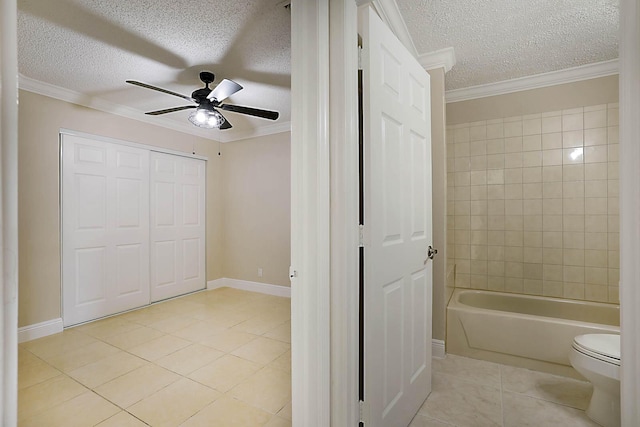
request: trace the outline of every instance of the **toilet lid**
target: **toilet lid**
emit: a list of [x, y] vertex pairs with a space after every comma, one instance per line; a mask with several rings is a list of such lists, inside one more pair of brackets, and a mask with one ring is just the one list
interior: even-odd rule
[[587, 334], [574, 337], [574, 346], [578, 350], [588, 355], [611, 363], [620, 364], [620, 336], [612, 334]]

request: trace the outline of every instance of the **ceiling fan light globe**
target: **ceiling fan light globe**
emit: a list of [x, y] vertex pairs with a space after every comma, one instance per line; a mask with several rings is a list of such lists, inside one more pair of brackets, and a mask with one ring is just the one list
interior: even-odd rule
[[196, 126], [209, 129], [218, 128], [224, 123], [224, 119], [221, 114], [216, 111], [211, 111], [203, 109], [199, 109], [189, 115], [189, 121]]
[[207, 112], [204, 110], [197, 110], [195, 116], [195, 120], [200, 123], [203, 124], [206, 122], [207, 122], [208, 117], [207, 116]]
[[216, 111], [212, 111], [209, 116], [208, 121], [211, 126], [218, 128], [224, 123], [224, 119], [221, 114], [220, 114]]

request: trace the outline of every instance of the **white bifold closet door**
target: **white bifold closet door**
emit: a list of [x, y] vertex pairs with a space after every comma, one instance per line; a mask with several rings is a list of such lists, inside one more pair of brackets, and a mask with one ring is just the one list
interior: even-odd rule
[[151, 152], [151, 301], [153, 302], [205, 288], [205, 162], [201, 160], [156, 152]]
[[149, 304], [149, 150], [62, 134], [62, 245], [63, 323], [68, 326]]

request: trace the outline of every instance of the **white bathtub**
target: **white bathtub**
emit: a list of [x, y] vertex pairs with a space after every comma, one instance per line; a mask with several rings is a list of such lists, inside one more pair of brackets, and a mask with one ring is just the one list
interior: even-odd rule
[[619, 306], [611, 304], [579, 301], [486, 291], [455, 289], [447, 309], [447, 326], [446, 351], [450, 353], [539, 370], [561, 375], [580, 377], [571, 367], [568, 357], [572, 341], [576, 335], [590, 333], [619, 333]]

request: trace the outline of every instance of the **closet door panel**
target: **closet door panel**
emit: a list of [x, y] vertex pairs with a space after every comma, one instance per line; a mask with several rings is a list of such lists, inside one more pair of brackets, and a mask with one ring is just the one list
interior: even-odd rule
[[62, 164], [61, 171], [62, 203], [62, 248], [63, 322], [66, 327], [144, 305], [149, 303], [149, 191], [148, 151], [141, 149], [65, 134], [62, 138]]
[[153, 302], [202, 289], [206, 287], [205, 270], [205, 212], [204, 208], [205, 186], [205, 161], [162, 153], [151, 152], [151, 298]]

